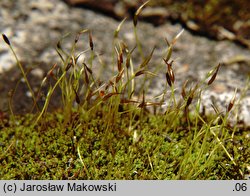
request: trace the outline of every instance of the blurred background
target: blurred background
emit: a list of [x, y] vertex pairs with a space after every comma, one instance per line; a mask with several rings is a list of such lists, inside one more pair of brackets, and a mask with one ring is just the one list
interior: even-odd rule
[[[147, 56], [155, 45], [154, 54], [150, 62], [149, 69], [153, 69], [157, 65], [164, 65], [162, 58], [166, 53], [167, 47], [165, 39], [171, 40], [184, 28], [184, 32], [175, 44], [172, 58], [174, 62], [174, 70], [176, 74], [176, 90], [180, 89], [185, 79], [195, 82], [205, 77], [207, 72], [219, 63], [223, 64], [216, 79], [216, 83], [204, 94], [204, 105], [210, 107], [212, 99], [224, 108], [234, 93], [236, 87], [241, 94], [242, 87], [245, 86], [250, 72], [250, 0], [151, 0], [141, 13], [138, 25], [138, 34], [144, 52]], [[69, 51], [76, 34], [83, 29], [91, 29], [93, 38], [95, 53], [101, 58], [95, 58], [93, 65], [96, 76], [105, 81], [114, 73], [112, 56], [114, 52], [112, 44], [114, 32], [123, 18], [128, 17], [122, 27], [119, 37], [131, 49], [135, 46], [135, 41], [132, 18], [139, 6], [143, 4], [146, 0], [52, 0], [0, 0], [0, 31], [8, 37], [18, 57], [25, 69], [35, 91], [39, 88], [40, 83], [46, 75], [48, 70], [56, 63], [60, 66], [60, 59], [55, 49], [57, 43], [65, 34], [70, 33], [62, 42], [62, 46], [65, 51]], [[32, 101], [12, 53], [4, 41], [0, 38], [0, 111], [8, 111], [8, 102], [12, 89], [17, 89], [13, 99], [14, 107], [16, 112], [22, 113], [31, 107]], [[158, 95], [166, 87], [165, 74], [159, 73], [156, 79], [149, 85], [148, 98]], [[250, 92], [248, 91], [247, 96], [243, 101], [240, 109], [243, 121], [250, 122]], [[88, 49], [88, 36], [81, 36], [76, 52]], [[138, 66], [142, 61], [137, 49], [133, 53], [134, 65]], [[51, 103], [51, 109], [60, 105], [60, 95], [58, 93]], [[86, 63], [90, 53], [85, 53], [83, 59]], [[46, 94], [46, 87], [43, 92]], [[100, 67], [100, 59], [102, 64]]]
[[[168, 19], [174, 22], [179, 22], [194, 32], [214, 38], [221, 39], [227, 38], [229, 39], [236, 40], [246, 46], [250, 47], [250, 2], [247, 0], [151, 0], [148, 5], [149, 5], [141, 16], [147, 21], [151, 22], [155, 25], [159, 25], [164, 23]], [[124, 0], [120, 1], [116, 0], [66, 0], [70, 5], [81, 6], [99, 11], [119, 19], [130, 16], [131, 17], [138, 7], [146, 1], [144, 0]]]

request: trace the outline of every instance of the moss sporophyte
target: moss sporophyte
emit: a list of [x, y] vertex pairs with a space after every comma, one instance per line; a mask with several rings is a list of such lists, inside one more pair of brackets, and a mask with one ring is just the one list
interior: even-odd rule
[[[12, 109], [12, 101], [9, 102], [10, 117], [0, 118], [1, 133], [0, 138], [1, 159], [0, 173], [1, 179], [242, 179], [249, 174], [250, 150], [249, 145], [248, 128], [236, 123], [232, 124], [229, 119], [229, 115], [233, 115], [237, 109], [237, 89], [224, 112], [215, 107], [215, 113], [205, 115], [201, 107], [202, 93], [214, 83], [220, 67], [219, 63], [207, 75], [202, 81], [195, 82], [187, 80], [183, 83], [180, 96], [177, 92], [175, 66], [175, 62], [172, 58], [173, 49], [180, 36], [183, 36], [183, 29], [170, 42], [165, 38], [167, 51], [161, 58], [164, 69], [158, 69], [166, 75], [164, 91], [153, 101], [148, 99], [148, 87], [144, 81], [152, 82], [153, 78], [158, 78], [158, 72], [152, 72], [148, 67], [156, 49], [153, 45], [150, 54], [145, 54], [138, 36], [137, 28], [139, 28], [138, 16], [149, 2], [149, 0], [136, 11], [133, 21], [136, 41], [134, 48], [129, 48], [120, 37], [119, 33], [125, 20], [122, 21], [115, 31], [113, 45], [114, 75], [102, 81], [97, 78], [93, 66], [94, 58], [101, 58], [95, 47], [94, 31], [85, 29], [76, 34], [69, 51], [65, 51], [62, 46], [62, 40], [59, 40], [56, 46], [56, 50], [60, 58], [61, 62], [51, 62], [51, 67], [37, 91], [33, 90], [32, 84], [28, 81], [27, 73], [16, 55], [12, 45], [7, 36], [3, 34], [3, 39], [10, 48], [16, 59], [19, 68], [32, 97], [33, 102], [31, 107], [32, 113], [16, 115]], [[48, 111], [56, 89], [60, 89], [62, 106], [54, 111]], [[85, 45], [86, 49], [78, 54], [76, 48], [80, 41], [81, 36], [86, 36], [89, 41]], [[30, 187], [26, 184], [22, 189], [62, 189], [59, 187], [47, 185], [39, 187]], [[70, 184], [69, 189], [80, 190], [85, 189], [84, 185]], [[138, 65], [134, 63], [134, 54], [136, 50], [142, 59]], [[42, 96], [42, 88], [48, 84], [47, 96]], [[248, 83], [242, 92], [242, 97], [249, 88]], [[85, 59], [79, 58], [84, 54]], [[41, 100], [43, 105], [38, 104]]]

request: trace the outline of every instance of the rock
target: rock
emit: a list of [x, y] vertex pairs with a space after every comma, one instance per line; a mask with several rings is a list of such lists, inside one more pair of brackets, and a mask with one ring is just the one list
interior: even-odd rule
[[100, 1], [90, 0], [67, 0], [65, 1], [71, 5], [75, 6], [79, 5], [84, 6], [88, 8], [94, 9], [98, 11], [100, 11], [109, 15], [112, 15], [114, 17], [123, 17], [124, 12], [122, 10], [122, 16], [120, 11], [119, 9], [117, 14], [116, 10], [117, 12], [117, 9], [115, 9], [116, 5], [120, 1], [114, 0], [103, 0], [100, 4]]
[[[66, 0], [67, 3], [73, 6], [83, 6], [92, 9], [96, 11], [100, 11], [105, 14], [113, 16], [114, 18], [121, 19], [126, 18], [124, 17], [132, 18], [136, 10], [144, 1], [138, 1], [140, 0], [133, 1], [129, 1], [129, 0], [125, 1], [111, 0], [103, 0], [101, 4], [99, 1], [91, 0]], [[168, 12], [168, 10], [162, 7], [146, 7], [140, 15], [139, 17], [144, 20], [153, 23], [154, 25], [158, 25], [163, 24], [165, 19], [169, 17], [170, 15]]]
[[146, 7], [141, 13], [139, 17], [140, 18], [153, 24], [158, 26], [159, 25], [164, 24], [165, 20], [170, 17], [170, 14], [167, 9], [166, 9], [162, 7], [153, 7], [155, 8], [150, 7]]
[[[94, 45], [94, 50], [97, 56], [93, 62], [93, 68], [96, 78], [106, 81], [117, 72], [113, 67], [113, 35], [120, 22], [111, 18], [86, 9], [74, 7], [70, 7], [62, 1], [58, 0], [51, 1], [47, 0], [24, 0], [14, 1], [2, 0], [0, 2], [1, 12], [0, 31], [8, 36], [15, 51], [20, 60], [24, 62], [25, 68], [32, 70], [30, 76], [35, 82], [34, 86], [39, 86], [42, 72], [33, 71], [43, 69], [45, 74], [56, 62], [59, 66], [63, 66], [55, 48], [58, 41], [64, 35], [70, 31], [71, 35], [65, 38], [61, 44], [63, 49], [69, 52], [76, 34], [83, 29], [91, 29]], [[239, 46], [229, 41], [217, 41], [199, 36], [195, 36], [186, 30], [177, 41], [173, 49], [173, 68], [176, 75], [175, 86], [177, 95], [180, 95], [182, 85], [185, 80], [189, 79], [191, 85], [204, 79], [209, 71], [220, 62], [227, 62], [226, 60], [238, 55], [244, 56], [249, 60], [250, 54], [248, 49]], [[155, 101], [154, 97], [160, 94], [165, 88], [169, 93], [170, 89], [166, 84], [165, 74], [166, 66], [162, 59], [166, 55], [167, 49], [166, 38], [170, 41], [181, 31], [182, 26], [178, 24], [172, 24], [166, 20], [163, 24], [157, 27], [151, 24], [139, 21], [137, 28], [138, 37], [141, 42], [145, 56], [149, 55], [155, 45], [155, 50], [152, 58], [148, 66], [150, 70], [157, 73], [157, 77], [146, 81], [149, 88], [146, 99]], [[243, 86], [246, 86], [247, 79], [250, 68], [248, 61], [241, 61], [228, 65], [222, 65], [214, 83], [223, 84], [219, 87], [205, 89], [203, 96], [203, 105], [207, 107], [207, 111], [214, 112], [211, 108], [212, 98], [220, 105], [221, 111], [225, 111], [225, 108], [229, 102], [236, 88], [238, 88], [237, 97], [240, 101], [240, 93], [244, 92]], [[3, 97], [4, 103], [0, 103], [0, 110], [5, 111], [8, 101], [7, 95], [9, 90], [6, 86], [11, 75], [15, 76], [12, 85], [8, 87], [14, 88], [14, 84], [21, 76], [14, 57], [5, 43], [0, 38], [0, 70], [2, 70], [2, 74], [0, 74], [0, 96]], [[129, 19], [123, 23], [119, 36], [128, 46], [130, 50], [135, 46], [135, 39], [133, 26], [133, 22]], [[250, 101], [249, 103], [250, 92], [248, 91], [239, 104], [239, 111], [242, 111], [239, 118], [243, 120], [246, 124], [250, 125], [249, 114]], [[79, 53], [89, 48], [88, 34], [81, 36], [75, 53]], [[138, 67], [143, 60], [139, 53], [138, 48], [136, 48], [132, 56], [135, 66]], [[27, 107], [27, 103], [31, 101], [26, 95], [25, 103], [19, 105], [18, 108]], [[91, 54], [90, 52], [85, 52], [82, 56], [86, 63]], [[20, 92], [26, 94], [27, 90], [24, 86]], [[161, 66], [159, 70], [155, 70], [157, 66]], [[142, 78], [138, 78], [137, 82], [142, 81]], [[140, 89], [140, 85], [136, 85], [137, 89]], [[21, 100], [21, 93], [17, 100]], [[99, 63], [103, 62], [103, 66]], [[4, 76], [8, 73], [8, 77]], [[58, 95], [57, 102], [60, 97]]]
[[[169, 0], [167, 1], [150, 1], [140, 16], [143, 20], [151, 22], [155, 25], [162, 25], [166, 19], [176, 22], [176, 21], [180, 22], [195, 33], [196, 33], [212, 37], [218, 40], [227, 39], [232, 40], [246, 47], [250, 48], [249, 27], [249, 4], [244, 1], [231, 0], [227, 2], [226, 1], [210, 2], [212, 1], [205, 2], [192, 0], [184, 2], [180, 1]], [[139, 6], [146, 1], [140, 0], [133, 0], [135, 1], [127, 0], [122, 1], [114, 0], [104, 0], [100, 1], [88, 0], [65, 0], [68, 4], [75, 6], [82, 6], [101, 12], [118, 19], [123, 19], [124, 17], [133, 18], [133, 15]]]

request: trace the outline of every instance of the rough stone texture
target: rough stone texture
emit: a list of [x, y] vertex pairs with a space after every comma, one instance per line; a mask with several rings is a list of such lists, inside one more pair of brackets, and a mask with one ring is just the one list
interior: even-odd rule
[[[101, 70], [98, 58], [95, 58], [93, 65], [96, 77], [100, 76], [101, 80], [106, 80], [112, 73], [112, 56], [113, 52], [112, 47], [113, 33], [120, 22], [111, 18], [102, 15], [82, 8], [70, 7], [62, 1], [58, 0], [39, 0], [35, 1], [27, 0], [12, 1], [6, 0], [0, 0], [0, 31], [8, 36], [20, 60], [23, 61], [26, 67], [32, 67], [33, 78], [39, 75], [40, 79], [35, 81], [40, 81], [48, 69], [55, 63], [60, 61], [55, 49], [57, 41], [65, 34], [70, 32], [74, 35], [81, 30], [88, 28], [92, 31], [95, 50], [100, 56], [105, 65]], [[204, 37], [194, 36], [187, 31], [186, 30], [178, 40], [174, 47], [173, 55], [174, 63], [173, 67], [176, 75], [176, 82], [175, 86], [178, 92], [179, 92], [184, 81], [188, 79], [193, 82], [204, 79], [206, 73], [220, 62], [224, 63], [221, 68], [215, 82], [208, 89], [203, 92], [203, 103], [207, 107], [207, 111], [214, 112], [211, 108], [212, 99], [223, 112], [234, 93], [235, 88], [238, 88], [237, 95], [237, 101], [246, 83], [250, 70], [250, 64], [246, 59], [250, 59], [250, 51], [228, 41], [212, 41]], [[173, 25], [166, 21], [163, 25], [156, 27], [150, 24], [139, 21], [138, 26], [138, 35], [147, 56], [155, 45], [156, 47], [153, 57], [148, 66], [150, 70], [154, 70], [157, 65], [161, 65], [161, 70], [158, 70], [158, 76], [149, 83], [148, 99], [153, 99], [154, 95], [159, 95], [166, 86], [165, 75], [165, 66], [162, 59], [166, 54], [166, 43], [163, 39], [167, 37], [170, 41], [182, 28], [179, 24]], [[7, 81], [2, 82], [5, 74], [8, 73], [11, 75], [13, 70], [18, 71], [15, 60], [13, 56], [5, 43], [0, 38], [0, 72], [2, 72], [0, 87], [1, 91], [1, 97], [6, 101], [0, 104], [1, 110], [6, 110]], [[122, 27], [120, 37], [132, 49], [135, 44], [135, 40], [132, 21], [126, 21]], [[250, 126], [250, 93], [248, 89], [245, 96], [239, 104], [240, 119]], [[88, 48], [88, 36], [85, 35], [80, 38], [77, 50], [79, 52]], [[62, 45], [65, 50], [69, 50], [74, 40], [74, 36], [70, 36], [63, 41]], [[135, 66], [139, 65], [142, 61], [137, 50], [133, 55]], [[236, 61], [231, 64], [227, 63], [229, 59], [235, 58], [238, 54], [244, 57], [242, 61]], [[86, 52], [83, 57], [87, 60], [90, 53]]]
[[[250, 48], [250, 36], [249, 32], [250, 28], [250, 16], [248, 11], [250, 7], [247, 2], [234, 0], [223, 0], [215, 2], [211, 1], [193, 1], [171, 0], [165, 1], [159, 0], [155, 0], [149, 2], [139, 17], [156, 25], [164, 24], [166, 20], [169, 20], [181, 22], [187, 28], [193, 32], [215, 38], [218, 40], [225, 40], [223, 39], [233, 40], [249, 48]], [[139, 6], [143, 4], [147, 0], [126, 0], [122, 1], [116, 0], [104, 0], [100, 1], [90, 0], [66, 0], [64, 1], [74, 6], [83, 6], [106, 14], [119, 19], [123, 19], [125, 17], [133, 18], [133, 15]]]

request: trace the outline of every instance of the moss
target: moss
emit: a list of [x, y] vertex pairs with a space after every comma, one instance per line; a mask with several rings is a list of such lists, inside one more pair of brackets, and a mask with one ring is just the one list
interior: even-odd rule
[[[116, 37], [117, 65], [118, 74], [102, 83], [96, 80], [91, 69], [95, 55], [90, 43], [91, 54], [88, 60], [89, 64], [77, 64], [78, 56], [74, 54], [77, 41], [73, 44], [70, 53], [61, 50], [63, 48], [57, 48], [60, 56], [65, 56], [63, 63], [55, 75], [51, 74], [56, 67], [52, 67], [42, 82], [41, 87], [53, 75], [56, 82], [49, 88], [43, 108], [37, 113], [18, 116], [11, 113], [4, 123], [1, 123], [0, 138], [0, 179], [128, 179], [242, 179], [248, 172], [250, 155], [249, 140], [245, 135], [250, 131], [247, 127], [241, 128], [237, 123], [233, 128], [228, 120], [229, 110], [225, 115], [217, 114], [206, 116], [200, 113], [200, 103], [192, 103], [201, 100], [201, 91], [205, 89], [214, 81], [220, 65], [216, 66], [205, 79], [187, 91], [184, 84], [182, 91], [182, 97], [178, 102], [174, 85], [174, 72], [171, 59], [172, 48], [183, 30], [168, 45], [167, 59], [164, 60], [169, 78], [165, 83], [169, 85], [161, 95], [166, 96], [167, 88], [170, 87], [171, 95], [165, 102], [147, 102], [145, 96], [147, 92], [143, 89], [138, 93], [141, 100], [135, 99], [135, 78], [144, 74], [157, 75], [147, 70], [147, 65], [153, 53], [138, 67], [133, 65], [130, 51], [124, 43]], [[61, 91], [63, 107], [53, 112], [48, 112], [49, 103], [57, 86]], [[169, 105], [165, 112], [153, 114], [148, 111], [146, 107], [151, 106], [157, 107], [162, 105]], [[90, 30], [82, 30], [77, 36], [86, 33]], [[140, 46], [140, 40], [136, 39], [136, 45]], [[133, 31], [137, 37], [136, 24]], [[125, 65], [122, 57], [127, 57]], [[229, 103], [234, 107], [234, 99]], [[196, 104], [195, 110], [191, 112], [192, 107]], [[17, 59], [19, 66], [22, 67], [21, 62]], [[241, 92], [247, 91], [248, 85]], [[210, 78], [209, 83], [204, 82]]]
[[[194, 170], [200, 174], [194, 175], [196, 179], [240, 179], [239, 169], [244, 169], [249, 160], [249, 154], [248, 141], [244, 139], [244, 135], [237, 133], [234, 143], [230, 142], [225, 143], [226, 148], [233, 154], [238, 165], [234, 166], [223, 151], [219, 148], [214, 151], [210, 162], [203, 170], [199, 172], [200, 168], [204, 166], [208, 160], [208, 154], [217, 143], [209, 134], [204, 152], [200, 151], [204, 137], [202, 134], [193, 145], [191, 141], [195, 137], [193, 132], [186, 132], [184, 127], [178, 132], [167, 131], [167, 133], [172, 140], [165, 140], [166, 129], [158, 129], [157, 123], [162, 121], [163, 116], [154, 116], [145, 124], [144, 128], [141, 132], [141, 138], [137, 143], [133, 143], [133, 134], [128, 132], [127, 128], [129, 121], [122, 121], [123, 126], [119, 128], [120, 120], [114, 123], [115, 130], [111, 129], [106, 135], [106, 128], [101, 120], [94, 119], [80, 129], [75, 130], [78, 139], [75, 142], [70, 132], [63, 128], [57, 117], [61, 115], [57, 113], [55, 114], [48, 114], [49, 120], [47, 125], [41, 124], [34, 128], [20, 125], [15, 127], [1, 129], [0, 142], [4, 144], [1, 147], [1, 165], [0, 172], [1, 179], [69, 179], [73, 178], [78, 179], [173, 179], [178, 178], [185, 179], [185, 176], [189, 176], [188, 172]], [[78, 157], [76, 148], [79, 144], [80, 153], [90, 175], [87, 176], [83, 166]], [[32, 124], [33, 117], [29, 115], [24, 121], [23, 118], [17, 119], [15, 121], [21, 120], [24, 125]], [[188, 152], [189, 154], [188, 164], [182, 165]], [[180, 167], [185, 171], [180, 177]], [[239, 148], [245, 148], [240, 151]], [[200, 160], [196, 163], [197, 158]], [[195, 168], [191, 167], [196, 164]]]

